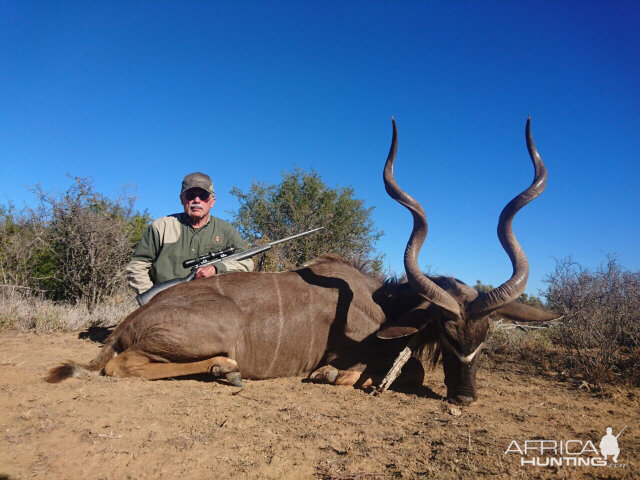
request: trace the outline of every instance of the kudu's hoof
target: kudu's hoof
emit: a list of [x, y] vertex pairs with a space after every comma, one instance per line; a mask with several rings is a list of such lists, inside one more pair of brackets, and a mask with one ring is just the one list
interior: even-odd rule
[[314, 382], [321, 383], [334, 384], [339, 374], [339, 370], [334, 367], [330, 365], [325, 365], [312, 373], [309, 378]]
[[243, 385], [241, 376], [240, 372], [231, 372], [226, 374], [225, 373], [225, 378], [233, 385], [237, 387], [242, 387]]

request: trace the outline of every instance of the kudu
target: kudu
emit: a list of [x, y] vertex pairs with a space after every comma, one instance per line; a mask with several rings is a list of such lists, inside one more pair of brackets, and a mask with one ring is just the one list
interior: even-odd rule
[[[393, 165], [397, 148], [397, 129], [394, 121], [392, 144], [384, 172], [385, 185], [390, 195], [409, 209], [414, 217], [414, 227], [405, 252], [405, 266], [408, 282], [382, 281], [361, 272], [347, 261], [327, 254], [298, 271], [278, 273], [231, 273], [180, 284], [160, 293], [147, 304], [130, 314], [110, 335], [98, 356], [87, 365], [67, 362], [50, 370], [46, 379], [54, 383], [88, 370], [114, 376], [135, 376], [152, 379], [207, 373], [223, 376], [234, 385], [242, 385], [241, 378], [256, 379], [310, 375], [316, 381], [335, 384], [367, 386], [380, 379], [393, 363], [393, 359], [408, 346], [413, 353], [431, 345], [435, 360], [442, 350], [448, 396], [453, 402], [468, 403], [475, 398], [475, 375], [479, 349], [487, 334], [489, 313], [495, 312], [512, 319], [549, 320], [553, 315], [532, 308], [511, 303], [524, 291], [528, 271], [527, 260], [511, 232], [511, 221], [516, 211], [542, 191], [547, 174], [531, 140], [527, 121], [527, 143], [537, 172], [533, 185], [509, 204], [500, 216], [499, 236], [514, 265], [514, 275], [508, 282], [488, 294], [482, 294], [450, 278], [424, 276], [417, 267], [417, 254], [428, 233], [426, 216], [418, 203], [398, 188], [393, 178]], [[404, 367], [398, 380], [410, 384], [422, 384], [424, 372], [421, 361], [413, 357]], [[401, 370], [396, 364], [394, 379]]]
[[[537, 151], [532, 136], [528, 117], [525, 131], [526, 143], [534, 168], [534, 179], [530, 186], [507, 204], [500, 215], [497, 230], [499, 240], [511, 260], [513, 271], [511, 278], [498, 287], [487, 293], [479, 292], [452, 278], [426, 276], [418, 268], [418, 253], [426, 238], [428, 227], [425, 212], [419, 203], [398, 187], [393, 175], [393, 170], [397, 147], [395, 123], [394, 128], [394, 140], [384, 170], [384, 183], [388, 194], [408, 209], [413, 216], [414, 227], [405, 251], [404, 262], [408, 282], [414, 292], [424, 298], [424, 303], [404, 317], [381, 329], [377, 334], [378, 338], [387, 339], [411, 337], [404, 352], [414, 353], [427, 346], [432, 350], [434, 363], [441, 352], [448, 398], [456, 403], [469, 404], [477, 400], [476, 381], [479, 353], [487, 336], [490, 316], [499, 315], [507, 319], [525, 321], [555, 320], [559, 315], [514, 302], [524, 292], [529, 272], [529, 265], [525, 254], [513, 233], [512, 222], [515, 215], [521, 208], [541, 194], [546, 185], [547, 171]], [[409, 355], [401, 355], [381, 384], [382, 391], [393, 380]]]

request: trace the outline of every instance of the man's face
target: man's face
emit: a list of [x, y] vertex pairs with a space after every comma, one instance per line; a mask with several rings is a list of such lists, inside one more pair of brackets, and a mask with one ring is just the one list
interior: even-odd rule
[[192, 188], [181, 194], [180, 198], [185, 212], [194, 224], [206, 217], [209, 213], [215, 202], [215, 197], [205, 190], [198, 188]]

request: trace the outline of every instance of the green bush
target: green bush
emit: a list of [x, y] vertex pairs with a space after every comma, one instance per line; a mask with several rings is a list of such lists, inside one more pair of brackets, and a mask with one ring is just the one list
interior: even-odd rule
[[230, 192], [239, 199], [240, 205], [233, 223], [243, 237], [252, 244], [262, 244], [321, 226], [325, 230], [281, 245], [269, 252], [261, 269], [269, 271], [292, 270], [325, 253], [333, 253], [346, 258], [356, 259], [363, 264], [368, 264], [370, 271], [382, 271], [382, 258], [374, 254], [374, 245], [383, 233], [376, 230], [371, 216], [373, 209], [365, 207], [364, 202], [354, 197], [353, 188], [329, 188], [315, 171], [306, 172], [298, 168], [292, 172], [284, 172], [279, 185], [267, 185], [254, 182], [246, 194], [236, 187]]

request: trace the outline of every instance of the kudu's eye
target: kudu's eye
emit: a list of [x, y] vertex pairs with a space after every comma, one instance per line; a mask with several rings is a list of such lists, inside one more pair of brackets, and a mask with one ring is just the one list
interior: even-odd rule
[[457, 347], [460, 343], [458, 339], [460, 334], [456, 328], [455, 322], [446, 318], [442, 318], [440, 321], [441, 328], [443, 337], [452, 345]]
[[444, 332], [447, 332], [450, 327], [451, 320], [448, 319], [444, 317], [443, 316], [440, 320], [440, 324], [441, 328]]

